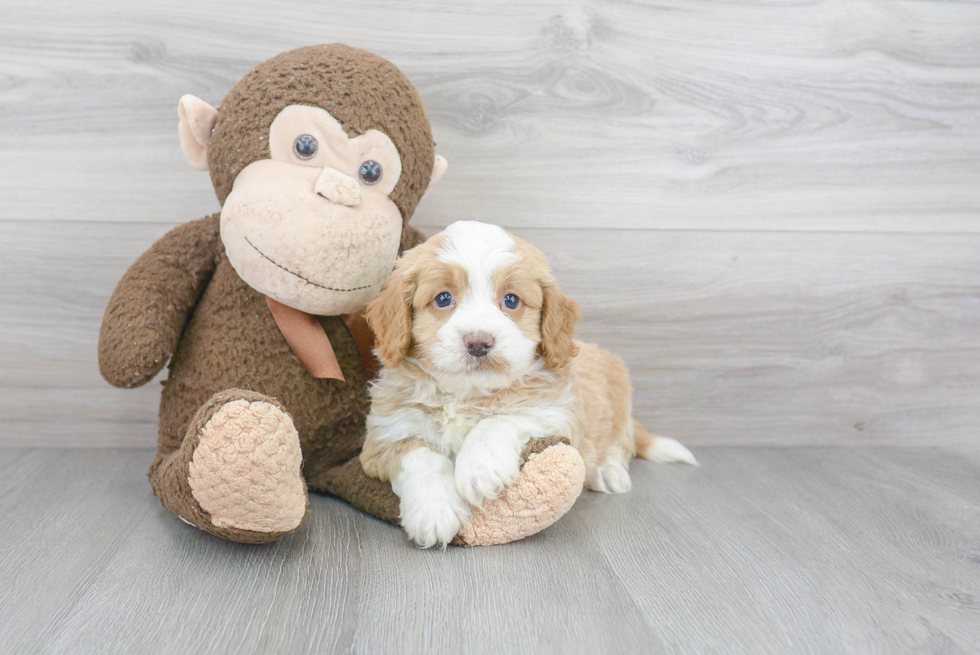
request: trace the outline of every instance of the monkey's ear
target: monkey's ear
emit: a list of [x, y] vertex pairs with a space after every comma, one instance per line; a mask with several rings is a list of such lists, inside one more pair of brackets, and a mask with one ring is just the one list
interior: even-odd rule
[[181, 148], [185, 157], [192, 167], [198, 170], [208, 171], [207, 152], [207, 147], [218, 116], [218, 111], [208, 103], [195, 96], [188, 94], [180, 98], [178, 107], [179, 123], [179, 133]]
[[439, 181], [445, 172], [448, 166], [448, 161], [440, 155], [436, 155], [434, 162], [430, 181], [422, 197], [425, 197]]

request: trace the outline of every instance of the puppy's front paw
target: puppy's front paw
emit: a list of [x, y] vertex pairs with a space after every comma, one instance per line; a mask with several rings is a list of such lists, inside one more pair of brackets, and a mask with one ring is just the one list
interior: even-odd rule
[[480, 507], [485, 501], [498, 498], [504, 488], [514, 483], [520, 474], [520, 453], [500, 444], [483, 442], [470, 447], [464, 447], [457, 457], [455, 465], [455, 478], [456, 488], [460, 495], [473, 506]]
[[423, 548], [429, 548], [438, 544], [444, 546], [452, 541], [463, 525], [469, 522], [470, 516], [469, 508], [453, 487], [449, 479], [435, 481], [430, 485], [412, 490], [401, 499], [401, 524], [410, 538]]
[[392, 485], [392, 489], [400, 499], [401, 524], [410, 538], [424, 548], [429, 548], [439, 543], [446, 546], [470, 519], [470, 509], [455, 490], [452, 463], [448, 458], [424, 448], [420, 448], [405, 456], [402, 461], [402, 471]]

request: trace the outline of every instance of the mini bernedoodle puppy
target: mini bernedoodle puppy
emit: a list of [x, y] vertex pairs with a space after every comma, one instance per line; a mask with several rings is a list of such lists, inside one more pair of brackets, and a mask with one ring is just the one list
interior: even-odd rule
[[572, 340], [581, 313], [578, 304], [560, 292], [541, 251], [495, 225], [462, 220], [404, 254], [378, 297], [368, 307], [366, 316], [377, 337], [376, 351], [384, 367], [371, 389], [372, 403], [361, 461], [367, 474], [390, 482], [400, 500], [401, 522], [410, 537], [423, 547], [449, 543], [470, 518], [470, 506], [481, 506], [519, 478], [521, 453], [530, 439], [559, 435], [567, 437], [586, 462], [586, 489], [618, 494], [630, 490], [629, 462], [635, 456], [657, 461], [697, 463], [691, 453], [676, 440], [650, 435], [631, 415], [631, 384], [623, 361], [596, 346]]

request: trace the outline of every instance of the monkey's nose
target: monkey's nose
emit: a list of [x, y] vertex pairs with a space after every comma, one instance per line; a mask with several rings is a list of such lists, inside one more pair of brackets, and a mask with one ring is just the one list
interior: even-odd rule
[[332, 202], [350, 207], [358, 205], [360, 201], [360, 185], [351, 177], [334, 168], [323, 168], [314, 187], [314, 192]]
[[463, 341], [469, 354], [472, 356], [479, 358], [485, 357], [490, 351], [494, 344], [494, 337], [488, 333], [482, 332], [464, 334]]

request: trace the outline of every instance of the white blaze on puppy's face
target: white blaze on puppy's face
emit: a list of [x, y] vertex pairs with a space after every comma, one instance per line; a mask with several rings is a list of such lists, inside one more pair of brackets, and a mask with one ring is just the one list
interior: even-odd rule
[[535, 362], [540, 336], [541, 289], [534, 274], [534, 262], [528, 261], [515, 239], [499, 227], [478, 222], [462, 221], [450, 225], [441, 235], [434, 263], [421, 273], [415, 296], [416, 312], [413, 333], [417, 358], [446, 390], [461, 391], [475, 388], [496, 389], [506, 387], [527, 372]]
[[221, 211], [221, 236], [229, 259], [238, 274], [254, 289], [282, 303], [316, 315], [338, 315], [359, 311], [379, 292], [397, 257], [403, 221], [397, 206], [388, 197], [401, 177], [401, 162], [396, 148], [388, 136], [374, 129], [351, 139], [338, 121], [322, 108], [293, 104], [282, 110], [271, 124], [269, 136], [270, 158], [253, 162], [239, 173]]

